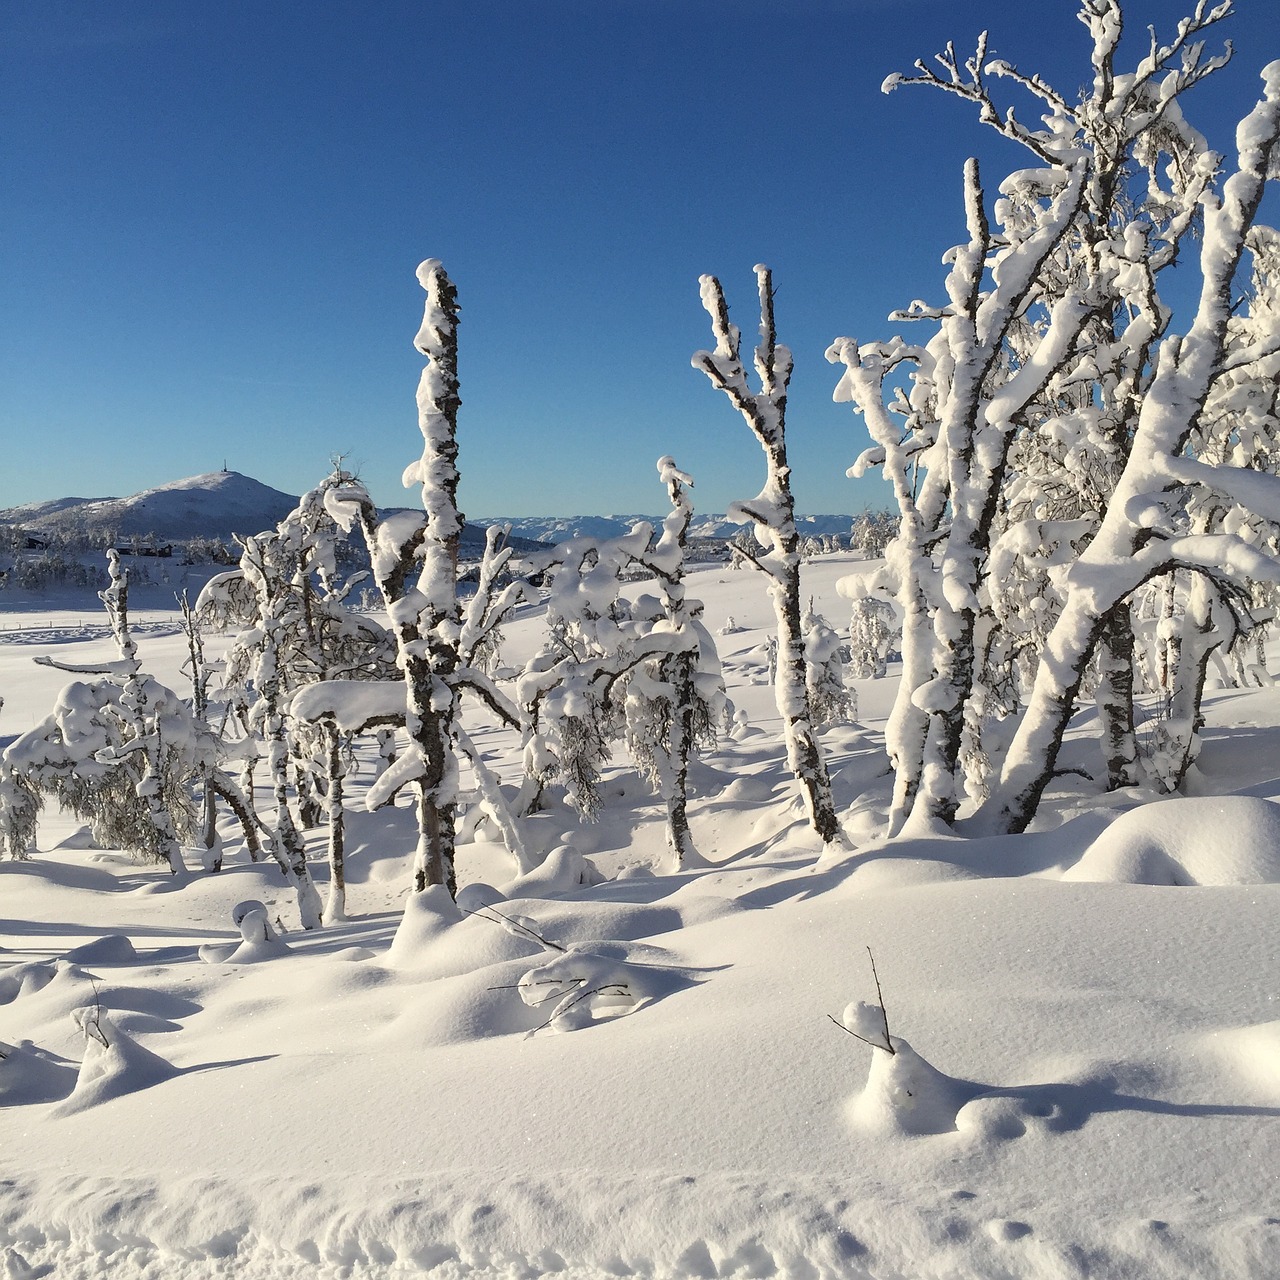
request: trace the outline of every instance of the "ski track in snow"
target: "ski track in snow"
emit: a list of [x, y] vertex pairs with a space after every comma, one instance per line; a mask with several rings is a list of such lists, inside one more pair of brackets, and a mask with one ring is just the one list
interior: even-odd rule
[[[105, 624], [85, 622], [55, 623], [51, 621], [43, 625], [18, 626], [7, 625], [0, 629], [0, 644], [34, 645], [79, 643], [110, 639], [111, 629]], [[175, 622], [131, 622], [131, 630], [136, 637], [153, 639], [180, 634], [182, 628]]]

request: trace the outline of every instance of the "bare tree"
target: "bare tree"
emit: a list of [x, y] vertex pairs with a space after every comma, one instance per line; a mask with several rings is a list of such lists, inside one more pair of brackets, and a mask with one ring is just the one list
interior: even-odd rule
[[[359, 524], [370, 553], [374, 578], [390, 616], [404, 685], [403, 720], [410, 743], [372, 786], [365, 802], [375, 808], [408, 784], [416, 789], [419, 838], [412, 871], [415, 892], [436, 884], [456, 893], [455, 857], [460, 749], [469, 754], [488, 804], [502, 805], [501, 792], [459, 724], [459, 691], [468, 690], [511, 727], [520, 728], [520, 715], [483, 671], [503, 620], [522, 598], [522, 587], [496, 592], [494, 584], [503, 550], [496, 540], [489, 541], [490, 564], [482, 571], [480, 596], [464, 618], [457, 595], [458, 544], [464, 520], [457, 507], [457, 418], [460, 402], [457, 365], [459, 312], [456, 289], [438, 260], [430, 259], [419, 265], [417, 276], [428, 297], [414, 347], [429, 361], [421, 376], [417, 398], [424, 452], [403, 472], [405, 486], [421, 485], [423, 513], [399, 512], [381, 520], [364, 486], [354, 479], [326, 495], [327, 510], [346, 528]], [[396, 721], [380, 714], [347, 727], [353, 731]], [[524, 848], [517, 844], [516, 855], [524, 870]], [[317, 708], [326, 696], [323, 687], [317, 691]]]
[[785, 411], [793, 361], [789, 349], [777, 342], [772, 277], [766, 265], [755, 266], [761, 310], [760, 339], [753, 362], [761, 385], [758, 392], [751, 391], [740, 355], [741, 332], [730, 320], [721, 283], [712, 275], [701, 276], [701, 299], [711, 318], [716, 350], [696, 352], [692, 361], [741, 413], [766, 454], [766, 483], [756, 498], [732, 504], [728, 515], [743, 514], [753, 521], [761, 547], [759, 554], [739, 549], [741, 554], [766, 576], [776, 617], [779, 650], [776, 698], [784, 729], [789, 764], [802, 789], [811, 826], [826, 845], [843, 841], [823, 752], [812, 721], [806, 687], [807, 668], [802, 625], [800, 583], [800, 540], [796, 529], [785, 438]]

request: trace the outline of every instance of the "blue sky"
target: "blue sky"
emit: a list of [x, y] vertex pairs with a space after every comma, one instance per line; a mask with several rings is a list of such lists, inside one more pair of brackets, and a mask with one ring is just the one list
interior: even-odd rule
[[[960, 171], [968, 154], [981, 156], [991, 186], [1020, 160], [1015, 150], [987, 137], [963, 103], [917, 88], [881, 95], [881, 80], [953, 39], [963, 52], [987, 26], [993, 52], [1071, 92], [1088, 77], [1088, 40], [1071, 0], [1025, 0], [1016, 7], [954, 0], [482, 0], [283, 3], [272, 0], [5, 0], [0, 7], [0, 231], [5, 245], [0, 334], [0, 507], [57, 496], [121, 494], [225, 465], [295, 493], [319, 481], [335, 451], [354, 459], [379, 503], [406, 503], [398, 475], [420, 449], [413, 395], [422, 361], [411, 348], [423, 301], [413, 270], [427, 256], [443, 258], [462, 299], [461, 502], [470, 515], [660, 511], [665, 503], [653, 462], [667, 452], [696, 477], [698, 507], [714, 511], [759, 489], [763, 462], [744, 424], [688, 360], [710, 342], [697, 275], [719, 273], [743, 331], [754, 331], [754, 262], [774, 267], [780, 335], [796, 352], [788, 434], [799, 508], [811, 512], [854, 511], [886, 501], [878, 482], [843, 477], [865, 439], [849, 408], [830, 403], [836, 374], [822, 353], [835, 335], [888, 336], [887, 312], [916, 298], [941, 298], [943, 252], [962, 237]], [[1216, 29], [1238, 45], [1234, 63], [1186, 99], [1187, 115], [1223, 150], [1259, 88], [1258, 69], [1280, 54], [1274, 0], [1238, 0], [1239, 14]], [[1184, 9], [1170, 0], [1127, 5], [1135, 46], [1152, 20], [1167, 33]]]

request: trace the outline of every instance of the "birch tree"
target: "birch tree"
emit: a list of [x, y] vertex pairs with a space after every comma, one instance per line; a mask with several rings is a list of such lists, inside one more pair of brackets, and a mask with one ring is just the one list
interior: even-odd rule
[[721, 283], [711, 274], [700, 278], [702, 304], [710, 316], [716, 349], [696, 352], [691, 360], [740, 412], [763, 449], [766, 460], [766, 481], [757, 497], [730, 505], [728, 517], [744, 516], [755, 526], [759, 552], [739, 548], [740, 554], [765, 576], [777, 623], [778, 665], [775, 694], [783, 725], [789, 766], [801, 787], [810, 825], [826, 846], [843, 841], [821, 744], [813, 725], [806, 684], [807, 668], [802, 625], [800, 583], [800, 541], [795, 524], [785, 432], [787, 393], [793, 366], [791, 351], [777, 340], [771, 271], [762, 264], [755, 267], [760, 305], [760, 341], [753, 356], [760, 389], [752, 392], [742, 363], [740, 330], [731, 322]]
[[[846, 366], [836, 394], [862, 413], [875, 443], [854, 470], [883, 465], [898, 500], [901, 529], [888, 557], [904, 616], [904, 685], [887, 730], [897, 776], [889, 829], [952, 822], [960, 805], [962, 775], [977, 793], [1007, 787], [1016, 750], [999, 761], [1010, 730], [995, 721], [1017, 715], [1018, 702], [1045, 673], [1037, 642], [1048, 642], [1068, 607], [1069, 579], [1120, 503], [1141, 420], [1158, 382], [1169, 313], [1156, 292], [1157, 275], [1173, 263], [1199, 213], [1218, 202], [1211, 186], [1219, 161], [1181, 115], [1179, 97], [1226, 61], [1206, 55], [1198, 34], [1230, 13], [1230, 4], [1199, 4], [1166, 46], [1152, 36], [1148, 54], [1131, 74], [1114, 68], [1123, 22], [1116, 0], [1085, 0], [1078, 15], [1092, 35], [1093, 80], [1075, 106], [1040, 78], [987, 57], [985, 33], [974, 56], [961, 62], [951, 47], [912, 77], [891, 76], [885, 89], [921, 83], [977, 104], [982, 121], [1032, 152], [1036, 167], [1009, 176], [993, 206], [999, 233], [989, 232], [985, 196], [972, 160], [965, 172], [969, 241], [952, 252], [945, 307], [917, 303], [894, 318], [937, 323], [937, 333], [924, 344], [835, 342], [827, 357]], [[1111, 786], [1137, 780], [1132, 717], [1132, 637], [1126, 600], [1134, 582], [1091, 618], [1079, 669], [1061, 708], [1069, 715], [1090, 657], [1098, 654], [1099, 707]], [[1028, 127], [994, 101], [992, 81], [1011, 81], [1043, 110], [1041, 129]], [[1028, 566], [1041, 575], [1043, 608], [1030, 609], [1022, 581]], [[1024, 825], [1039, 798], [1027, 792], [1012, 823]]]
[[[503, 619], [522, 598], [522, 587], [495, 593], [496, 567], [481, 575], [485, 588], [464, 618], [457, 592], [458, 546], [464, 520], [457, 506], [457, 420], [460, 403], [457, 360], [459, 311], [456, 289], [439, 260], [429, 258], [420, 265], [416, 275], [426, 294], [424, 316], [413, 345], [428, 360], [417, 389], [418, 419], [424, 449], [402, 474], [405, 487], [421, 486], [422, 512], [398, 512], [381, 519], [364, 486], [353, 480], [326, 495], [327, 510], [347, 529], [359, 526], [369, 549], [374, 579], [389, 613], [403, 686], [395, 712], [384, 708], [385, 696], [373, 704], [373, 714], [351, 730], [393, 722], [402, 714], [409, 744], [369, 789], [365, 804], [374, 809], [408, 785], [416, 792], [418, 839], [413, 865], [413, 890], [442, 885], [455, 895], [460, 750], [470, 759], [486, 801], [504, 815], [501, 822], [521, 871], [528, 869], [528, 859], [492, 774], [459, 725], [459, 695], [466, 688], [511, 728], [520, 728], [519, 713], [483, 670]], [[331, 694], [332, 685], [316, 689], [312, 715]], [[379, 698], [372, 689], [361, 691], [362, 698]], [[502, 550], [490, 543], [494, 557]]]
[[1280, 130], [1280, 64], [1264, 69], [1265, 94], [1237, 128], [1238, 159], [1219, 192], [1207, 188], [1201, 199], [1204, 226], [1199, 258], [1201, 286], [1198, 306], [1186, 336], [1167, 335], [1156, 349], [1154, 372], [1139, 409], [1130, 453], [1097, 533], [1067, 574], [1064, 611], [1048, 637], [1028, 705], [1001, 769], [999, 785], [984, 808], [984, 821], [998, 829], [1017, 831], [1027, 826], [1053, 773], [1060, 744], [1086, 664], [1108, 612], [1150, 578], [1181, 564], [1224, 580], [1280, 581], [1280, 565], [1235, 533], [1199, 534], [1181, 532], [1171, 517], [1190, 490], [1215, 492], [1266, 519], [1280, 518], [1280, 486], [1275, 477], [1243, 467], [1183, 456], [1214, 384], [1234, 363], [1243, 366], [1280, 351], [1280, 327], [1273, 322], [1231, 362], [1225, 357], [1234, 282], [1273, 162]]

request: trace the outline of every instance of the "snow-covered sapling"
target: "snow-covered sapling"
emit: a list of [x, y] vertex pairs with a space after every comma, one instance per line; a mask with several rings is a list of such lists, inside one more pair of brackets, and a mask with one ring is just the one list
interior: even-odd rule
[[[716, 724], [722, 717], [726, 703], [722, 673], [714, 641], [701, 620], [702, 604], [686, 595], [684, 579], [684, 550], [694, 508], [688, 494], [693, 479], [679, 469], [669, 455], [656, 463], [672, 505], [660, 536], [638, 555], [638, 563], [655, 574], [661, 594], [661, 610], [646, 630], [649, 643], [669, 637], [671, 651], [636, 667], [628, 684], [625, 704], [628, 742], [635, 765], [667, 803], [667, 843], [678, 869], [699, 860], [686, 815], [689, 760], [700, 746], [714, 745]], [[634, 613], [643, 612], [638, 601]]]
[[805, 643], [806, 665], [806, 689], [814, 725], [818, 728], [849, 722], [857, 718], [857, 694], [845, 684], [841, 639], [823, 616], [814, 610], [812, 598], [802, 620]]
[[856, 1000], [846, 1007], [841, 1020], [829, 1019], [874, 1050], [866, 1087], [849, 1103], [848, 1114], [856, 1126], [880, 1134], [920, 1135], [950, 1132], [956, 1128], [956, 1115], [968, 1097], [962, 1083], [940, 1072], [918, 1054], [905, 1039], [891, 1034], [874, 959], [868, 946], [877, 997], [876, 1005]]
[[672, 953], [646, 944], [604, 940], [562, 945], [545, 937], [534, 922], [490, 906], [476, 913], [497, 923], [515, 935], [538, 944], [551, 958], [530, 968], [515, 986], [523, 1002], [532, 1009], [549, 1009], [549, 1016], [526, 1035], [547, 1029], [559, 1032], [576, 1030], [635, 1011], [687, 985], [694, 980], [688, 970], [676, 963]]
[[84, 1052], [73, 1092], [50, 1112], [56, 1116], [69, 1115], [129, 1093], [143, 1089], [171, 1078], [177, 1072], [173, 1065], [141, 1045], [113, 1022], [96, 997], [94, 1004], [72, 1010], [72, 1018], [83, 1037]]

